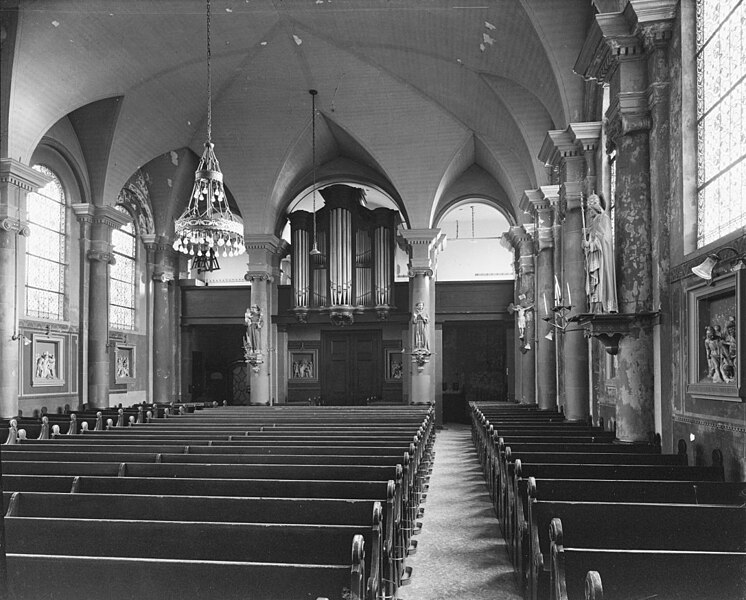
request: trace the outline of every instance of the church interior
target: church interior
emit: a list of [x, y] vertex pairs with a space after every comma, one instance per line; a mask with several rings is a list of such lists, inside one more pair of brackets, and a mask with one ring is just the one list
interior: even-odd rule
[[[527, 566], [541, 539], [527, 535], [518, 490], [530, 485], [532, 444], [558, 443], [557, 426], [580, 453], [588, 435], [626, 456], [645, 448], [692, 468], [714, 469], [730, 500], [713, 493], [709, 504], [743, 508], [746, 470], [746, 199], [746, 2], [742, 0], [494, 0], [466, 3], [437, 0], [2, 0], [0, 31], [0, 304], [0, 430], [5, 494], [62, 491], [22, 486], [21, 448], [66, 432], [92, 440], [142, 425], [180, 440], [201, 415], [201, 433], [258, 426], [257, 435], [286, 426], [343, 436], [349, 431], [380, 442], [416, 435], [406, 459], [411, 477], [398, 540], [407, 558], [420, 515], [424, 530], [410, 564], [426, 563], [427, 511], [437, 506], [434, 439], [448, 448], [453, 435], [470, 448], [510, 572], [519, 582], [514, 596], [491, 591], [465, 598], [548, 598], [550, 564], [563, 536], [555, 526], [543, 570]], [[409, 584], [403, 556], [371, 562], [372, 549], [360, 563], [382, 578], [345, 598], [443, 598]], [[9, 544], [7, 568], [0, 565], [0, 586], [18, 580], [41, 566], [63, 580], [67, 562], [21, 563]], [[508, 490], [515, 468], [504, 448], [514, 428], [534, 437], [513, 441], [517, 458], [523, 441], [525, 482]], [[196, 571], [184, 575], [182, 597], [233, 597], [229, 584], [195, 595]], [[726, 547], [741, 584], [746, 595], [746, 547]], [[592, 597], [587, 588], [552, 591], [552, 598]], [[234, 580], [236, 573], [221, 565], [210, 579]], [[109, 457], [128, 473], [134, 459]], [[26, 501], [6, 499], [7, 517]], [[6, 517], [7, 539], [20, 526]], [[742, 511], [730, 517], [743, 534]]]

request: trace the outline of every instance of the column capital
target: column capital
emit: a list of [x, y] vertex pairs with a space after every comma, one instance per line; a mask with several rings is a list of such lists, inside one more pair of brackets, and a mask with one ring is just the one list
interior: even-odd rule
[[538, 157], [546, 166], [554, 167], [559, 165], [562, 160], [577, 156], [580, 154], [577, 146], [574, 141], [569, 128], [565, 130], [548, 130], [539, 152]]
[[519, 202], [519, 207], [524, 213], [529, 214], [534, 218], [535, 218], [537, 207], [544, 202], [544, 199], [539, 188], [534, 190], [525, 190]]
[[607, 135], [610, 142], [614, 143], [622, 136], [638, 131], [645, 131], [650, 129], [652, 125], [649, 107], [648, 95], [647, 91], [620, 92], [609, 108], [606, 113], [607, 129]]
[[424, 275], [430, 277], [434, 274], [437, 261], [437, 253], [443, 250], [445, 246], [446, 237], [439, 228], [435, 229], [411, 229], [402, 231], [401, 235], [408, 245], [410, 250], [409, 275], [410, 278], [418, 275]]
[[249, 272], [264, 272], [269, 274], [271, 281], [279, 274], [279, 264], [282, 257], [287, 253], [288, 245], [285, 241], [272, 234], [255, 234], [244, 237], [244, 243], [248, 258]]
[[561, 195], [567, 210], [580, 209], [582, 206], [582, 200], [584, 188], [584, 183], [581, 181], [569, 181], [562, 184], [561, 189]]
[[257, 283], [265, 281], [270, 283], [274, 281], [272, 273], [266, 271], [260, 270], [253, 270], [249, 269], [244, 276], [244, 279], [249, 282], [257, 282]]
[[23, 236], [28, 236], [31, 232], [26, 224], [25, 204], [24, 199], [26, 194], [39, 189], [51, 181], [47, 176], [18, 161], [8, 158], [1, 158], [0, 163], [0, 227], [7, 232], [15, 232]]
[[116, 261], [115, 257], [113, 252], [99, 249], [89, 249], [86, 254], [87, 259], [92, 262], [100, 262], [105, 263], [110, 265], [114, 265]]
[[594, 121], [592, 122], [587, 122], [571, 123], [568, 128], [574, 142], [583, 153], [592, 152], [596, 150], [601, 139], [602, 121]]

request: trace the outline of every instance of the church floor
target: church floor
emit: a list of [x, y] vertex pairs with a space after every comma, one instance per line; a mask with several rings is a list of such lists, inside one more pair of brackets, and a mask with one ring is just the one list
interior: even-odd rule
[[468, 425], [446, 424], [442, 430], [438, 431], [434, 447], [436, 456], [423, 518], [422, 532], [413, 538], [418, 541], [418, 552], [406, 561], [413, 569], [411, 583], [398, 591], [402, 600], [520, 600], [521, 596], [513, 578], [513, 572], [477, 459]]

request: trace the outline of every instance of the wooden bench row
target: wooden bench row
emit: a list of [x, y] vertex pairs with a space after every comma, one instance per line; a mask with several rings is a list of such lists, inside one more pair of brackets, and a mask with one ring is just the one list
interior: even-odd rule
[[[571, 544], [574, 551], [599, 552], [599, 556], [630, 556], [637, 552], [661, 557], [661, 568], [678, 553], [730, 555], [729, 564], [743, 568], [745, 564], [739, 554], [746, 550], [746, 510], [743, 503], [746, 484], [723, 483], [722, 463], [716, 460], [713, 467], [691, 467], [686, 465], [685, 447], [676, 455], [662, 455], [657, 445], [622, 446], [598, 437], [598, 428], [587, 427], [585, 434], [578, 425], [566, 428], [560, 423], [547, 424], [546, 417], [534, 409], [505, 405], [488, 406], [489, 420], [479, 405], [472, 405], [472, 433], [518, 578], [527, 598], [579, 598], [577, 581], [585, 582], [586, 573], [574, 581], [575, 591], [567, 592], [566, 578], [567, 556], [577, 557], [572, 552], [559, 555], [550, 541], [553, 519], [561, 520], [565, 531], [564, 550]], [[593, 581], [603, 576], [603, 570], [616, 568], [612, 559], [605, 562]], [[663, 582], [648, 587], [657, 591], [655, 597], [665, 598]], [[579, 434], [588, 438], [583, 442], [566, 440]], [[709, 580], [708, 572], [699, 567], [698, 574]], [[730, 586], [712, 585], [716, 590], [735, 589]], [[613, 597], [604, 585], [604, 598]], [[594, 591], [590, 578], [586, 590]], [[720, 528], [716, 534], [707, 534], [714, 528]], [[535, 418], [536, 430], [530, 427]], [[700, 597], [696, 595], [671, 597]]]
[[[337, 430], [302, 422], [296, 432], [291, 418], [281, 424], [282, 430], [264, 425], [252, 431], [262, 439], [233, 441], [234, 434], [247, 423], [222, 424], [224, 415], [204, 425], [190, 413], [168, 419], [169, 426], [137, 424], [125, 428], [47, 440], [28, 440], [4, 448], [3, 482], [8, 540], [7, 564], [13, 593], [25, 594], [23, 576], [36, 565], [65, 564], [69, 574], [101, 566], [114, 583], [114, 597], [166, 597], [201, 597], [206, 585], [185, 587], [160, 582], [143, 589], [108, 571], [137, 568], [138, 577], [152, 577], [174, 564], [189, 564], [194, 573], [214, 573], [252, 579], [252, 584], [210, 587], [206, 596], [269, 598], [313, 597], [394, 598], [411, 571], [403, 563], [414, 547], [412, 539], [432, 457], [433, 414], [431, 409], [410, 425], [391, 427], [340, 418]], [[55, 597], [86, 597], [81, 587], [55, 591]], [[197, 416], [225, 411], [202, 410]], [[310, 555], [317, 564], [306, 565]], [[393, 432], [381, 439], [381, 431]], [[51, 535], [55, 543], [43, 543]], [[361, 519], [367, 506], [369, 517]]]

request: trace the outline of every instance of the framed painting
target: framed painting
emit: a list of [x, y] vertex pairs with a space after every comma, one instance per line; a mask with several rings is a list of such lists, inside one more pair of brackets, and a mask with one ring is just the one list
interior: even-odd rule
[[64, 375], [64, 338], [58, 336], [38, 334], [34, 334], [32, 341], [32, 386], [39, 387], [61, 386], [65, 384]]

